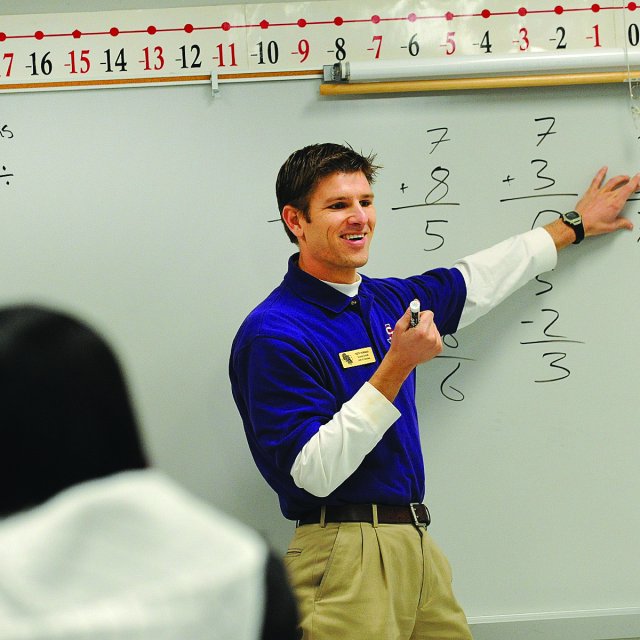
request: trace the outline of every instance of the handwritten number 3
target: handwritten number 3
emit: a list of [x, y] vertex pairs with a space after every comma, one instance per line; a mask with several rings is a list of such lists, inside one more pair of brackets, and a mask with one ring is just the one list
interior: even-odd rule
[[542, 380], [537, 380], [534, 382], [538, 383], [555, 382], [566, 378], [570, 376], [570, 370], [564, 367], [556, 364], [567, 357], [567, 354], [562, 352], [548, 352], [543, 354], [543, 359], [549, 356], [553, 357], [557, 356], [556, 359], [552, 360], [549, 364], [550, 367], [557, 369], [564, 373], [558, 377]]

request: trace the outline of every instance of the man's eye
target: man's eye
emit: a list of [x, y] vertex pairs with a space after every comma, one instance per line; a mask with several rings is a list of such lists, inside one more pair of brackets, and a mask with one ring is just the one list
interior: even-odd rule
[[341, 202], [338, 202], [331, 204], [329, 208], [336, 209], [342, 209], [346, 207], [345, 203]]
[[359, 202], [362, 207], [368, 207], [372, 205], [374, 203], [370, 200], [363, 200]]

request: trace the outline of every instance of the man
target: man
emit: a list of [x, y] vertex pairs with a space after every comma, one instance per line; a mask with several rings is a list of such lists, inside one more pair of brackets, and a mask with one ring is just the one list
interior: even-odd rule
[[[356, 271], [367, 263], [376, 220], [372, 186], [377, 169], [372, 160], [338, 144], [311, 145], [293, 153], [281, 168], [275, 187], [284, 228], [300, 252], [290, 258], [285, 280], [246, 318], [233, 343], [230, 364], [232, 389], [257, 467], [278, 495], [283, 516], [299, 521], [286, 560], [299, 603], [305, 640], [471, 638], [466, 619], [453, 594], [449, 564], [427, 532], [429, 514], [423, 503], [425, 478], [415, 401], [415, 368], [442, 352], [441, 337], [473, 322], [530, 279], [556, 265], [557, 251], [586, 237], [633, 226], [618, 214], [640, 182], [640, 177], [617, 176], [603, 185], [606, 168], [600, 170], [574, 211], [548, 225], [510, 239], [458, 262], [452, 269], [438, 269], [406, 279], [370, 279]], [[409, 303], [416, 298], [422, 307], [417, 326], [411, 326]], [[391, 337], [385, 327], [394, 326]]]

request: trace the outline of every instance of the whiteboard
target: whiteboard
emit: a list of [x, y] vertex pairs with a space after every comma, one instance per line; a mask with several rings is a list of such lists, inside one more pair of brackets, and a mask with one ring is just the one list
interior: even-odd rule
[[[589, 180], [604, 163], [613, 175], [640, 169], [640, 134], [630, 114], [627, 88], [611, 86], [336, 99], [319, 97], [317, 80], [227, 85], [215, 100], [206, 86], [8, 95], [2, 97], [0, 155], [4, 177], [0, 183], [0, 302], [41, 301], [77, 313], [107, 334], [124, 362], [152, 458], [157, 465], [194, 492], [258, 529], [279, 549], [284, 551], [294, 526], [280, 516], [275, 497], [254, 468], [230, 392], [226, 369], [231, 340], [244, 316], [280, 282], [293, 249], [279, 222], [273, 186], [278, 168], [293, 149], [319, 141], [347, 142], [362, 152], [376, 151], [383, 168], [376, 187], [378, 222], [368, 276], [406, 275], [441, 265], [531, 227], [541, 210], [570, 210]], [[427, 498], [434, 520], [432, 531], [453, 565], [455, 590], [472, 622], [594, 616], [626, 621], [625, 635], [580, 635], [593, 638], [639, 636], [640, 555], [638, 551], [640, 477], [637, 390], [640, 235], [640, 205], [633, 201], [625, 211], [638, 227], [632, 232], [590, 240], [562, 252], [557, 270], [521, 290], [488, 316], [449, 339], [443, 357], [420, 368], [418, 401], [427, 469]], [[537, 218], [538, 225], [555, 217], [549, 212]]]

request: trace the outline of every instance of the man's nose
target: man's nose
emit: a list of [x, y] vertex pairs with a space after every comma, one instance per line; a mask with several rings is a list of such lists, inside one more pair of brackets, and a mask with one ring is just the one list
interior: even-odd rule
[[365, 208], [360, 205], [360, 203], [356, 203], [351, 209], [349, 218], [349, 222], [356, 224], [364, 224], [367, 220], [367, 212]]

